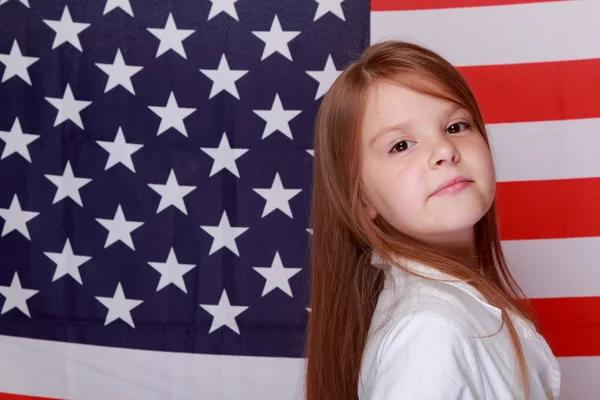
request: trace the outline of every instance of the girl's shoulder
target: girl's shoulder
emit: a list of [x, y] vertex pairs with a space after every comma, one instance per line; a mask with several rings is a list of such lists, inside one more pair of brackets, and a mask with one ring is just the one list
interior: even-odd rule
[[[416, 277], [399, 270], [386, 272], [386, 282], [377, 303], [363, 357], [362, 379], [367, 381], [367, 388], [380, 385], [385, 376], [392, 380], [384, 385], [396, 385], [395, 377], [409, 372], [402, 368], [413, 368], [411, 373], [433, 374], [432, 379], [448, 379], [447, 386], [440, 386], [443, 390], [459, 392], [465, 388], [461, 385], [454, 387], [454, 382], [465, 382], [477, 391], [474, 398], [510, 398], [514, 377], [515, 353], [507, 327], [503, 322], [501, 310], [488, 303], [476, 289], [464, 282], [457, 281], [449, 282]], [[551, 388], [558, 394], [560, 376], [558, 365], [546, 342], [525, 322], [515, 318], [514, 321], [533, 370], [540, 380], [532, 384], [535, 393], [544, 393]], [[396, 370], [393, 375], [381, 375], [383, 371]], [[435, 375], [436, 368], [440, 368], [439, 375]]]
[[[495, 360], [510, 347], [510, 341], [505, 345], [480, 348], [474, 341], [474, 336], [483, 336], [487, 330], [490, 335], [499, 329], [489, 329], [496, 325], [494, 315], [469, 294], [454, 286], [435, 282], [414, 282], [409, 286], [405, 280], [402, 287], [387, 287], [381, 292], [374, 316], [363, 356], [358, 399], [416, 398], [478, 399], [489, 398], [510, 398], [510, 393], [503, 392], [501, 397], [487, 397], [486, 392], [487, 383], [482, 377], [481, 366], [485, 365], [482, 359]], [[498, 373], [510, 382], [512, 372], [509, 368]], [[489, 322], [477, 322], [480, 314]], [[498, 365], [510, 365], [510, 362], [498, 362]]]

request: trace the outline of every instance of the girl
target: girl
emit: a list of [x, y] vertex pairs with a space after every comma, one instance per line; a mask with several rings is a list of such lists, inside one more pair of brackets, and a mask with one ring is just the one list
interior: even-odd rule
[[495, 213], [495, 173], [484, 123], [475, 98], [460, 73], [436, 53], [413, 44], [391, 41], [371, 46], [339, 76], [324, 98], [316, 120], [312, 217], [312, 308], [308, 332], [306, 390], [307, 400], [490, 399], [558, 399], [560, 384], [560, 368], [546, 341], [537, 332], [523, 293], [508, 270], [501, 248]]

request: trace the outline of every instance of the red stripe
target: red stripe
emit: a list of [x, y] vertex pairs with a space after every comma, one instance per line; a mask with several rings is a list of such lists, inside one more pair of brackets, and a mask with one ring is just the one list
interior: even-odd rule
[[40, 397], [30, 396], [21, 395], [4, 393], [0, 393], [0, 400], [52, 400], [54, 399]]
[[600, 117], [600, 97], [598, 93], [600, 86], [600, 59], [538, 63], [463, 67], [459, 68], [472, 88], [480, 104], [486, 123], [518, 122], [591, 118]]
[[394, 11], [409, 10], [432, 9], [456, 8], [465, 7], [491, 6], [502, 5], [507, 5], [533, 3], [557, 1], [564, 1], [562, 0], [371, 0], [371, 11]]
[[539, 332], [543, 334], [557, 357], [584, 356], [600, 356], [600, 297], [586, 297], [582, 298], [566, 298], [532, 299], [531, 301], [537, 315], [539, 326]]
[[502, 240], [546, 239], [553, 238], [591, 237], [600, 236], [600, 178], [583, 178], [560, 180], [512, 182], [501, 182], [497, 184], [497, 200], [499, 220], [499, 227]]

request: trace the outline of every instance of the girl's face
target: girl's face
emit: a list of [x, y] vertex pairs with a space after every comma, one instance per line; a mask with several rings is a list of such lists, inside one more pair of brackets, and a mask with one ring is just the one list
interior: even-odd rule
[[399, 231], [405, 234], [430, 243], [453, 243], [472, 239], [474, 225], [490, 209], [495, 193], [495, 181], [492, 157], [484, 138], [474, 125], [471, 117], [467, 111], [444, 101], [400, 86], [379, 82], [372, 86], [368, 95], [361, 138], [362, 154], [362, 180], [368, 213], [372, 219], [378, 214]]

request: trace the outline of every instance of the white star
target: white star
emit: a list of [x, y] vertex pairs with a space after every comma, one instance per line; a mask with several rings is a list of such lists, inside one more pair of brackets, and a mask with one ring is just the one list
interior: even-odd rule
[[157, 210], [157, 214], [166, 208], [172, 205], [174, 206], [186, 215], [187, 215], [187, 210], [183, 198], [197, 187], [193, 186], [189, 186], [179, 185], [173, 169], [171, 170], [167, 180], [166, 184], [147, 184], [162, 197]]
[[209, 332], [210, 334], [222, 326], [226, 326], [235, 332], [239, 335], [240, 332], [235, 318], [247, 309], [247, 306], [233, 306], [230, 302], [226, 291], [224, 288], [220, 299], [218, 305], [199, 304], [202, 308], [213, 316], [213, 320]]
[[110, 153], [105, 166], [105, 171], [118, 163], [121, 163], [130, 170], [135, 173], [135, 168], [131, 156], [136, 152], [143, 147], [143, 145], [130, 143], [126, 142], [121, 127], [119, 127], [114, 142], [106, 141], [95, 141], [103, 148]]
[[78, 35], [91, 25], [88, 23], [81, 23], [73, 21], [69, 11], [68, 6], [65, 6], [60, 21], [52, 20], [42, 20], [55, 31], [56, 35], [53, 44], [52, 49], [56, 48], [63, 43], [67, 42], [71, 44], [80, 51], [83, 51]]
[[107, 297], [95, 296], [97, 300], [101, 302], [108, 310], [108, 312], [105, 321], [105, 326], [119, 318], [135, 329], [135, 326], [131, 316], [131, 310], [140, 305], [144, 301], [133, 299], [129, 299], [125, 297], [121, 283], [119, 281], [113, 297]]
[[27, 300], [39, 292], [38, 290], [28, 289], [23, 289], [17, 272], [15, 272], [10, 286], [0, 286], [0, 293], [6, 298], [0, 314], [4, 314], [14, 308], [18, 308], [20, 310], [26, 315], [31, 318], [27, 303]]
[[41, 136], [39, 135], [23, 133], [18, 116], [14, 122], [9, 132], [0, 130], [0, 139], [6, 143], [0, 159], [4, 159], [14, 153], [18, 153], [29, 162], [32, 162], [27, 146]]
[[313, 232], [313, 229], [309, 228], [306, 229], [308, 233], [309, 232], [312, 236]]
[[300, 31], [283, 31], [278, 18], [276, 14], [271, 26], [270, 31], [253, 31], [252, 33], [263, 41], [265, 45], [261, 59], [261, 61], [277, 51], [279, 53], [291, 61], [292, 57], [288, 45], [289, 42], [301, 33]]
[[172, 50], [183, 57], [185, 60], [187, 58], [182, 41], [191, 35], [196, 30], [182, 29], [178, 29], [171, 13], [170, 12], [164, 28], [147, 28], [152, 34], [160, 40], [160, 43], [156, 54], [156, 58], [163, 54], [168, 50]]
[[216, 70], [200, 69], [201, 72], [213, 81], [209, 98], [210, 99], [219, 93], [224, 90], [228, 92], [239, 100], [240, 98], [235, 82], [245, 75], [249, 71], [245, 70], [231, 70], [227, 60], [225, 54], [222, 54], [219, 64]]
[[160, 106], [147, 106], [162, 119], [158, 131], [157, 136], [161, 134], [170, 128], [174, 128], [183, 135], [187, 137], [188, 135], [183, 120], [195, 111], [195, 108], [191, 108], [179, 107], [175, 97], [174, 92], [171, 92], [168, 100], [166, 106], [162, 107]]
[[261, 297], [263, 297], [277, 287], [291, 297], [293, 297], [290, 285], [289, 284], [289, 279], [301, 271], [301, 268], [284, 268], [281, 258], [277, 251], [274, 258], [271, 267], [252, 267], [261, 275], [267, 279]]
[[8, 209], [0, 208], [0, 217], [5, 220], [1, 236], [3, 237], [14, 230], [16, 230], [28, 239], [31, 240], [26, 223], [38, 215], [39, 215], [39, 212], [26, 211], [22, 210], [17, 194], [15, 194]]
[[134, 16], [132, 8], [129, 0], [107, 0], [104, 10], [103, 15], [105, 15], [109, 12], [117, 8], [120, 8], [128, 14], [133, 17]]
[[256, 114], [266, 121], [266, 125], [261, 139], [264, 139], [277, 131], [282, 133], [291, 139], [293, 139], [292, 133], [289, 125], [289, 121], [296, 117], [302, 110], [285, 110], [278, 94], [276, 94], [274, 100], [271, 110], [253, 110]]
[[173, 284], [183, 291], [185, 293], [187, 293], [187, 289], [183, 277], [183, 275], [191, 270], [196, 266], [193, 264], [180, 264], [177, 259], [176, 255], [173, 248], [171, 248], [168, 256], [166, 262], [148, 262], [148, 264], [161, 274], [161, 277], [156, 290], [157, 292], [168, 285]]
[[[28, 0], [19, 0], [22, 4], [29, 8], [30, 7], [29, 4]], [[2, 5], [8, 2], [10, 0], [0, 0], [0, 5]]]
[[323, 96], [329, 89], [333, 83], [341, 73], [341, 70], [336, 70], [331, 54], [330, 56], [329, 54], [323, 71], [306, 71], [306, 73], [316, 80], [318, 81], [319, 85], [315, 96], [315, 100], [316, 100]]
[[126, 220], [122, 209], [121, 205], [118, 205], [115, 215], [113, 219], [106, 219], [96, 218], [97, 221], [105, 228], [109, 231], [107, 237], [104, 248], [106, 248], [117, 241], [121, 241], [134, 251], [135, 249], [131, 236], [131, 232], [143, 225], [143, 222], [131, 221]]
[[341, 4], [345, 0], [315, 0], [318, 4], [318, 6], [314, 18], [313, 22], [316, 21], [326, 13], [330, 12], [339, 18], [343, 21], [345, 21], [345, 16]]
[[239, 253], [235, 239], [249, 229], [246, 227], [231, 227], [226, 211], [224, 211], [218, 226], [199, 226], [213, 237], [213, 242], [208, 255], [211, 255], [221, 248], [226, 247], [239, 257]]
[[306, 151], [312, 156], [314, 157], [314, 149], [307, 149]]
[[210, 0], [212, 3], [208, 18], [208, 21], [222, 12], [225, 12], [237, 21], [240, 21], [235, 7], [235, 3], [239, 0]]
[[108, 79], [106, 85], [104, 94], [113, 88], [119, 85], [123, 86], [126, 90], [135, 95], [134, 87], [131, 81], [131, 77], [142, 69], [144, 68], [140, 66], [132, 66], [125, 64], [121, 51], [118, 48], [116, 55], [112, 64], [95, 63], [99, 68], [108, 75]]
[[209, 177], [211, 177], [215, 174], [223, 169], [227, 169], [237, 177], [240, 177], [235, 160], [240, 157], [250, 149], [243, 149], [239, 148], [235, 149], [231, 149], [229, 141], [225, 133], [224, 132], [218, 148], [200, 148], [214, 160]]
[[2, 83], [15, 76], [19, 77], [24, 81], [31, 86], [32, 85], [27, 68], [39, 60], [39, 58], [33, 57], [23, 56], [17, 41], [16, 38], [13, 43], [9, 54], [0, 54], [0, 63], [5, 64], [5, 70], [2, 79]]
[[80, 112], [91, 104], [91, 101], [76, 100], [71, 89], [69, 84], [67, 84], [62, 98], [45, 97], [45, 99], [55, 107], [58, 111], [54, 124], [54, 127], [67, 120], [71, 120], [73, 122], [83, 130], [84, 129], [80, 114]]
[[45, 177], [58, 187], [52, 204], [54, 204], [63, 199], [69, 197], [78, 204], [83, 207], [83, 206], [79, 191], [82, 187], [89, 183], [92, 179], [86, 178], [78, 178], [74, 176], [69, 160], [67, 163], [63, 175], [52, 175], [46, 174]]
[[90, 256], [74, 255], [71, 244], [68, 237], [63, 248], [62, 253], [45, 252], [43, 253], [57, 265], [53, 278], [53, 282], [66, 275], [70, 275], [74, 279], [80, 284], [83, 285], [79, 270], [79, 267], [92, 258]]
[[279, 209], [292, 219], [293, 217], [289, 202], [294, 196], [301, 192], [301, 189], [284, 189], [279, 173], [276, 173], [271, 189], [252, 189], [266, 200], [266, 202], [262, 216], [263, 218], [276, 209]]

